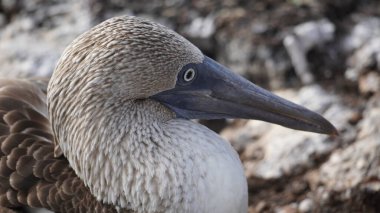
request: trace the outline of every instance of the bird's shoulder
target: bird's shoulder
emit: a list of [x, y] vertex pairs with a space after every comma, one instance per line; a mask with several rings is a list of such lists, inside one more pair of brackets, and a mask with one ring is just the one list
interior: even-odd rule
[[0, 207], [11, 209], [24, 206], [40, 208], [46, 208], [54, 211], [63, 212], [79, 212], [82, 210], [94, 210], [91, 212], [117, 212], [112, 206], [102, 204], [96, 200], [71, 168], [68, 162], [63, 156], [57, 157], [54, 156], [54, 139], [49, 120], [46, 101], [46, 91], [48, 80], [43, 79], [21, 80], [0, 79]]

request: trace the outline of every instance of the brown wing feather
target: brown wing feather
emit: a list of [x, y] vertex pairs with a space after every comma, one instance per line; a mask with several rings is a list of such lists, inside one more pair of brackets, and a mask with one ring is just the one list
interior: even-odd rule
[[6, 80], [0, 80], [0, 208], [1, 212], [13, 212], [11, 209], [23, 206], [45, 208], [57, 212], [117, 212], [113, 206], [103, 204], [96, 200], [71, 168], [67, 160], [62, 156], [58, 158], [54, 158], [54, 149], [58, 154], [60, 150], [54, 147], [52, 133], [47, 115], [46, 96], [46, 81]]

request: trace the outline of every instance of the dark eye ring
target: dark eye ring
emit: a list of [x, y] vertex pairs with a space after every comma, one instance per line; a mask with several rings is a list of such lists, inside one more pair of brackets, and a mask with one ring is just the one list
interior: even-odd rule
[[183, 80], [186, 82], [190, 82], [191, 81], [195, 78], [196, 74], [195, 70], [192, 68], [190, 68], [186, 70], [183, 76]]

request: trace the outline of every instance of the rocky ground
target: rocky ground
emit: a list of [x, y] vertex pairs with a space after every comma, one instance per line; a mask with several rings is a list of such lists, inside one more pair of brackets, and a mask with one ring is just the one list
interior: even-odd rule
[[380, 2], [373, 0], [356, 1], [326, 0], [274, 0], [260, 1], [238, 0], [195, 0], [187, 1], [179, 0], [151, 1], [145, 0], [133, 1], [112, 0], [107, 2], [99, 0], [0, 0], [0, 75], [8, 77], [24, 77], [49, 76], [64, 47], [80, 33], [103, 20], [116, 15], [127, 14], [147, 17], [170, 27], [189, 39], [207, 54], [258, 84], [322, 114], [336, 126], [340, 133], [338, 137], [332, 137], [295, 131], [258, 121], [235, 120], [201, 121], [230, 141], [238, 151], [245, 168], [249, 184], [250, 212], [380, 212], [380, 15]]

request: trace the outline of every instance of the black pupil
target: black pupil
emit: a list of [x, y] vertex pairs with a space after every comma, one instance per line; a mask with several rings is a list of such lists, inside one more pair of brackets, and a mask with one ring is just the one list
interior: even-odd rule
[[192, 70], [188, 70], [185, 74], [185, 80], [188, 81], [192, 79], [194, 74], [194, 71]]

